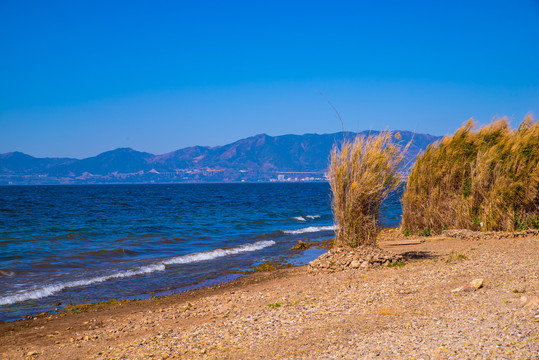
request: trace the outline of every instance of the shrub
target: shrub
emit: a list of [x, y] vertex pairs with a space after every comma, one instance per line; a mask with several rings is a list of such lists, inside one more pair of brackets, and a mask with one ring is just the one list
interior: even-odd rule
[[[344, 140], [340, 149], [336, 146], [332, 150], [331, 155], [328, 176], [332, 191], [332, 209], [336, 226], [335, 248], [348, 246], [355, 247], [362, 245], [375, 245], [377, 235], [379, 231], [380, 205], [387, 196], [398, 188], [402, 180], [398, 168], [403, 159], [403, 154], [407, 147], [403, 150], [393, 140], [393, 133], [386, 131], [375, 136], [363, 137], [356, 137], [353, 142]], [[401, 135], [397, 133], [394, 138], [399, 139]]]
[[529, 114], [515, 131], [511, 129], [506, 118], [494, 122], [474, 132], [476, 125], [471, 119], [453, 134], [428, 147], [426, 151], [418, 157], [410, 173], [403, 196], [403, 219], [402, 228], [414, 230], [430, 229], [436, 233], [445, 227], [454, 228], [480, 229], [487, 231], [513, 231], [537, 226], [537, 217], [539, 212], [539, 125]]

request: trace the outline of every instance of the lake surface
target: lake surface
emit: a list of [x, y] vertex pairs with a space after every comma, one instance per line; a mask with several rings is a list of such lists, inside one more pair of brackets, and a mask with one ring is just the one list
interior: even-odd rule
[[[303, 264], [319, 256], [324, 250], [313, 249], [299, 253], [290, 249], [298, 240], [315, 241], [332, 237], [334, 229], [330, 203], [330, 186], [326, 183], [267, 183], [263, 184], [182, 184], [160, 185], [0, 186], [0, 320], [12, 320], [72, 304], [103, 301], [115, 298], [137, 298], [155, 296], [213, 284], [239, 277], [233, 271], [244, 270], [265, 261], [286, 258], [297, 264]], [[396, 196], [385, 203], [383, 211], [384, 221], [387, 226], [399, 225], [401, 211], [400, 202]]]

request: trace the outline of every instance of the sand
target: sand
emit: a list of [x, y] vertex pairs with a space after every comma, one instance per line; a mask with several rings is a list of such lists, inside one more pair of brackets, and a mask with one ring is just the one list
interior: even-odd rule
[[[233, 359], [356, 359], [361, 358], [400, 359], [539, 359], [539, 237], [535, 235], [513, 238], [486, 237], [479, 235], [455, 237], [429, 237], [421, 239], [407, 239], [406, 243], [394, 233], [388, 233], [380, 245], [386, 250], [406, 255], [406, 266], [349, 269], [342, 271], [311, 271], [305, 266], [254, 274], [223, 285], [152, 299], [90, 306], [77, 311], [0, 324], [0, 359], [137, 359], [210, 358]], [[472, 281], [482, 279], [482, 286], [478, 289], [470, 285]]]

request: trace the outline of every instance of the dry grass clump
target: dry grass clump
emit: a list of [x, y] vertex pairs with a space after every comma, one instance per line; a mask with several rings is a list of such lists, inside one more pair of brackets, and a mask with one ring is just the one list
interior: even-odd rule
[[[398, 168], [403, 159], [403, 150], [393, 142], [393, 134], [389, 132], [383, 132], [375, 136], [363, 137], [356, 137], [353, 142], [344, 141], [340, 149], [335, 146], [331, 153], [328, 177], [333, 194], [332, 201], [332, 207], [336, 227], [335, 248], [348, 246], [355, 247], [362, 245], [375, 245], [377, 234], [379, 230], [380, 206], [382, 202], [390, 193], [398, 188], [402, 181]], [[398, 140], [400, 136], [398, 133], [394, 135]]]
[[439, 142], [429, 146], [425, 152], [417, 158], [409, 176], [403, 198], [403, 229], [414, 231], [430, 230], [438, 232], [446, 228], [462, 228], [489, 231], [512, 231], [539, 227], [539, 125], [529, 114], [516, 130], [511, 129], [506, 118], [496, 121], [478, 130], [474, 130], [476, 123], [470, 120], [450, 136], [446, 136]]

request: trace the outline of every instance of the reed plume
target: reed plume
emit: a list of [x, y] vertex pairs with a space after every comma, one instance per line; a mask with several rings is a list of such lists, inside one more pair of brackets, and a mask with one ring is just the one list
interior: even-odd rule
[[447, 228], [459, 228], [490, 231], [509, 231], [539, 228], [539, 125], [529, 114], [515, 131], [511, 128], [506, 117], [498, 120], [478, 130], [474, 121], [470, 119], [452, 135], [446, 136], [439, 142], [431, 145], [417, 159], [408, 178], [403, 198], [403, 230], [420, 231], [427, 229], [437, 232]]
[[[400, 172], [398, 170], [404, 156], [404, 152], [393, 140], [393, 134], [388, 131], [366, 137], [357, 136], [353, 142], [344, 139], [340, 149], [335, 145], [331, 153], [328, 177], [332, 192], [332, 209], [336, 227], [335, 248], [350, 246], [355, 247], [362, 245], [376, 246], [376, 237], [379, 231], [380, 209], [382, 202], [392, 192], [398, 188], [402, 181]], [[400, 140], [400, 135], [396, 132], [395, 137]]]

